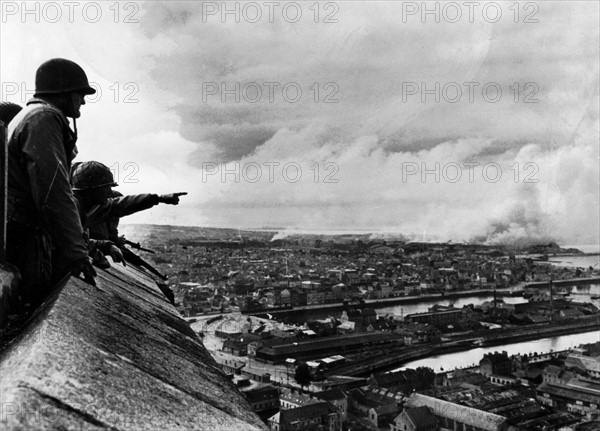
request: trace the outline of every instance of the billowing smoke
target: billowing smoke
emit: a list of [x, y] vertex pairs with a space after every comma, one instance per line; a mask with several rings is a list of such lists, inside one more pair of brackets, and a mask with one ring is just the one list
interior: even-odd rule
[[[119, 181], [125, 193], [190, 191], [178, 208], [160, 206], [130, 218], [128, 222], [178, 224], [241, 228], [282, 228], [291, 230], [345, 230], [401, 235], [414, 239], [468, 241], [476, 238], [489, 243], [522, 241], [599, 242], [598, 101], [598, 3], [549, 2], [539, 6], [538, 24], [515, 23], [508, 5], [500, 21], [423, 22], [418, 16], [403, 23], [401, 2], [340, 2], [335, 22], [316, 22], [307, 4], [300, 22], [288, 22], [279, 15], [256, 23], [206, 14], [206, 6], [236, 8], [233, 2], [145, 2], [140, 9], [139, 25], [121, 25], [69, 26], [65, 36], [51, 26], [9, 27], [11, 44], [3, 44], [2, 76], [21, 83], [23, 76], [7, 77], [5, 64], [28, 60], [28, 71], [49, 55], [67, 55], [47, 49], [47, 40], [75, 51], [93, 78], [105, 86], [104, 99], [96, 105], [89, 104], [81, 121], [81, 158], [100, 160], [113, 167], [114, 161], [137, 162], [136, 184]], [[109, 85], [136, 81], [139, 104], [113, 104]], [[41, 60], [21, 57], [31, 44], [46, 54]], [[466, 83], [476, 84], [472, 101]], [[102, 43], [88, 36], [103, 33]], [[486, 85], [493, 91], [486, 96], [481, 92]], [[458, 88], [463, 96], [450, 101]], [[453, 91], [441, 94], [437, 86]], [[425, 90], [437, 94], [423, 97]], [[501, 95], [491, 102], [489, 95]]]
[[489, 223], [489, 227], [484, 242], [491, 244], [513, 244], [526, 245], [530, 243], [535, 243], [548, 242], [553, 240], [549, 233], [549, 229], [544, 220], [545, 218], [540, 206], [540, 194], [537, 188], [529, 184], [524, 184], [518, 192], [517, 202], [506, 210], [505, 214], [499, 215], [497, 220], [492, 218]]

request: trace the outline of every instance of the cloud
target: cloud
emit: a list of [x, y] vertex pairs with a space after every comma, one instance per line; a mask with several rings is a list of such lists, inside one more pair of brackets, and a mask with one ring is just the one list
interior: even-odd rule
[[[474, 22], [422, 22], [418, 15], [403, 23], [401, 2], [337, 2], [336, 23], [322, 22], [331, 10], [320, 10], [319, 23], [305, 3], [301, 21], [291, 24], [277, 11], [271, 24], [266, 18], [255, 24], [202, 13], [214, 2], [146, 2], [139, 5], [139, 24], [117, 25], [108, 18], [93, 26], [83, 22], [65, 25], [28, 25], [12, 22], [2, 28], [2, 78], [17, 81], [27, 74], [30, 83], [36, 66], [50, 56], [63, 56], [80, 61], [104, 90], [102, 100], [86, 106], [79, 124], [81, 157], [115, 163], [137, 162], [141, 183], [121, 184], [128, 193], [158, 190], [162, 192], [185, 190], [192, 192], [178, 209], [160, 206], [150, 212], [131, 217], [132, 221], [202, 224], [237, 227], [337, 228], [387, 230], [423, 237], [466, 240], [480, 235], [490, 241], [509, 241], [523, 237], [597, 242], [599, 233], [598, 102], [598, 4], [555, 2], [538, 4], [537, 23], [522, 23], [529, 10], [522, 10], [516, 24], [512, 9], [504, 7], [501, 21], [488, 23], [477, 10]], [[135, 83], [137, 103], [123, 104], [126, 83]], [[483, 167], [491, 163], [501, 168], [499, 181], [491, 181]], [[258, 166], [262, 169], [259, 181], [248, 180]], [[462, 178], [455, 182], [449, 180], [459, 165]], [[299, 167], [302, 173], [297, 181], [289, 179]], [[115, 103], [114, 83], [121, 92]], [[407, 176], [409, 166], [420, 170]], [[6, 43], [9, 31], [14, 45]], [[469, 170], [467, 163], [479, 163]]]

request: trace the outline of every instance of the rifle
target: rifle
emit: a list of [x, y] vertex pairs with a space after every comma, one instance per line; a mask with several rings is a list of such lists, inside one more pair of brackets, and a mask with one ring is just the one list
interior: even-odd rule
[[[131, 263], [131, 264], [140, 266], [147, 269], [153, 274], [159, 277], [161, 280], [165, 281], [169, 278], [162, 274], [151, 265], [140, 257], [124, 246], [123, 245], [120, 249], [123, 255], [123, 259]], [[172, 305], [176, 306], [175, 300], [174, 293], [167, 284], [159, 282], [155, 282], [161, 291], [169, 301]]]
[[123, 257], [126, 261], [134, 265], [140, 266], [149, 270], [153, 274], [157, 276], [163, 280], [163, 281], [168, 279], [168, 277], [162, 274], [151, 265], [140, 257], [134, 253], [130, 250], [122, 246], [120, 249], [122, 251]]
[[122, 237], [120, 239], [123, 243], [132, 247], [138, 250], [146, 252], [153, 254], [155, 254], [155, 252], [149, 249], [147, 249], [143, 247], [138, 243], [135, 243]]

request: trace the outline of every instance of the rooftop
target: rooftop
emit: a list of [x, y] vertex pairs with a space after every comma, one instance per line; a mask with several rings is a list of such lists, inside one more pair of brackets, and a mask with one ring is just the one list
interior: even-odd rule
[[425, 406], [429, 407], [436, 416], [444, 417], [467, 424], [471, 426], [480, 428], [487, 431], [496, 431], [500, 429], [505, 420], [502, 416], [473, 408], [416, 393], [413, 393], [406, 401], [406, 407], [420, 407]]
[[320, 402], [308, 405], [307, 405], [292, 409], [283, 409], [276, 415], [279, 415], [279, 423], [285, 423], [289, 424], [306, 420], [313, 418], [323, 417], [337, 412], [337, 409], [331, 404], [327, 402]]
[[428, 407], [424, 406], [419, 407], [409, 408], [405, 409], [406, 414], [410, 419], [413, 424], [418, 428], [422, 427], [437, 426], [437, 420], [435, 416]]
[[315, 396], [316, 397], [322, 400], [329, 401], [339, 400], [348, 398], [348, 396], [345, 391], [339, 388], [336, 388], [325, 391], [319, 392], [314, 394]]

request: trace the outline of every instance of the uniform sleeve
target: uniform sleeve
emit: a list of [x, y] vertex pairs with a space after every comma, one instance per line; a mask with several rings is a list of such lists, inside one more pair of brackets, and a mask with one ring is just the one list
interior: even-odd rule
[[92, 226], [101, 223], [107, 222], [115, 218], [120, 218], [141, 211], [151, 208], [159, 203], [158, 195], [154, 194], [142, 194], [138, 195], [133, 195], [109, 199], [106, 203], [92, 207], [86, 214], [84, 223], [85, 227]]
[[23, 134], [23, 151], [26, 161], [28, 174], [34, 203], [41, 216], [43, 225], [52, 238], [54, 245], [68, 261], [75, 261], [87, 257], [87, 248], [84, 240], [82, 227], [69, 182], [68, 164], [63, 141], [63, 124], [56, 114], [48, 112], [42, 112], [32, 117]]

